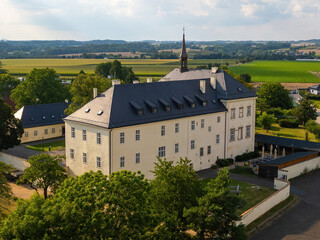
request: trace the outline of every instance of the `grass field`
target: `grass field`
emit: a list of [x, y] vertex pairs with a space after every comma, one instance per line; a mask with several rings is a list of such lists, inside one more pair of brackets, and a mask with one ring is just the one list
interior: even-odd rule
[[[11, 73], [15, 75], [25, 75], [29, 72], [34, 68], [54, 68], [57, 72], [59, 74], [66, 76], [73, 76], [77, 74], [83, 69], [86, 73], [93, 73], [96, 65], [102, 62], [109, 62], [114, 60], [112, 59], [40, 59], [2, 59], [1, 61], [3, 64], [3, 68], [7, 69]], [[161, 77], [168, 73], [175, 68], [180, 66], [179, 59], [118, 59], [125, 66], [132, 67], [137, 76], [148, 77]], [[188, 62], [190, 68], [194, 68], [199, 65], [206, 65], [209, 63], [217, 63], [224, 64], [227, 62], [230, 64], [235, 64], [235, 60], [213, 59], [206, 59], [192, 60], [191, 58]]]
[[42, 144], [34, 145], [27, 145], [26, 147], [30, 149], [32, 149], [38, 151], [49, 151], [49, 147], [51, 146], [51, 151], [54, 150], [60, 150], [65, 148], [65, 140], [58, 140], [60, 141], [51, 142]]
[[[256, 125], [255, 131], [257, 134], [261, 134], [289, 138], [297, 139], [301, 140], [305, 140], [305, 135], [306, 129], [300, 126], [299, 128], [287, 128], [281, 127], [277, 124], [273, 124], [270, 131], [269, 129], [268, 133], [267, 130], [263, 129], [261, 128], [263, 127], [257, 127]], [[309, 141], [312, 141], [317, 142], [316, 138], [315, 138], [314, 134], [310, 133], [308, 133]]]
[[313, 82], [320, 82], [320, 79], [314, 76], [311, 72], [320, 72], [320, 62], [314, 62], [280, 61], [256, 61], [244, 64], [230, 67], [231, 71], [238, 74], [245, 73], [251, 74], [253, 82]]

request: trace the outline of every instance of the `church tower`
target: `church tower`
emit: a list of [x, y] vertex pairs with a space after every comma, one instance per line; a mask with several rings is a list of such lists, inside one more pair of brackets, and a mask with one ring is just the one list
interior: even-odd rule
[[183, 28], [183, 36], [182, 47], [180, 57], [180, 72], [184, 72], [188, 70], [188, 64], [187, 66], [188, 57], [186, 49], [185, 39], [185, 35], [184, 30]]

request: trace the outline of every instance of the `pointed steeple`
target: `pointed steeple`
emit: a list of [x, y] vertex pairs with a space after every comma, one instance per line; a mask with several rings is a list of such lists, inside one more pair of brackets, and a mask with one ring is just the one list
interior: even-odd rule
[[180, 72], [183, 72], [188, 70], [187, 63], [188, 59], [187, 50], [186, 52], [185, 36], [184, 27], [183, 30], [183, 36], [182, 47], [180, 57]]

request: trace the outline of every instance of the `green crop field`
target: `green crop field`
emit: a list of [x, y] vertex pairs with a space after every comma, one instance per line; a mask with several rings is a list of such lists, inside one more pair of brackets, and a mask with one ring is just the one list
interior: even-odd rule
[[[40, 59], [2, 59], [1, 61], [3, 64], [3, 68], [7, 69], [11, 74], [18, 75], [25, 75], [29, 72], [34, 68], [54, 68], [57, 72], [59, 74], [66, 76], [73, 76], [77, 74], [82, 70], [88, 73], [93, 73], [95, 68], [97, 64], [104, 62], [109, 62], [114, 60], [112, 59]], [[168, 73], [172, 70], [180, 65], [179, 60], [177, 59], [120, 59], [119, 61], [125, 66], [132, 67], [134, 71], [138, 76], [147, 77], [149, 76], [154, 77], [161, 77]], [[209, 63], [217, 63], [224, 64], [227, 62], [230, 64], [235, 64], [235, 60], [213, 59], [202, 59], [196, 60], [190, 59], [189, 64], [190, 68], [194, 68], [199, 65], [206, 65]]]
[[311, 72], [320, 72], [320, 62], [310, 62], [288, 61], [256, 61], [248, 63], [241, 65], [233, 66], [229, 69], [233, 72], [239, 74], [243, 73], [247, 73], [251, 75], [253, 82], [297, 82], [305, 83], [312, 82], [320, 82], [320, 79], [314, 76]]

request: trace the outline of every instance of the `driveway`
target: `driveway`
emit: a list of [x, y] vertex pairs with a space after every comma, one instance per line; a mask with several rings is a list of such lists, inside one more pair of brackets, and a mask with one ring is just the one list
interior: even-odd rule
[[301, 198], [298, 204], [291, 208], [277, 219], [276, 219], [268, 226], [250, 238], [253, 240], [316, 240], [320, 239], [320, 185], [319, 187], [320, 179], [320, 169], [304, 176], [299, 177], [290, 181], [291, 183], [291, 190]]

